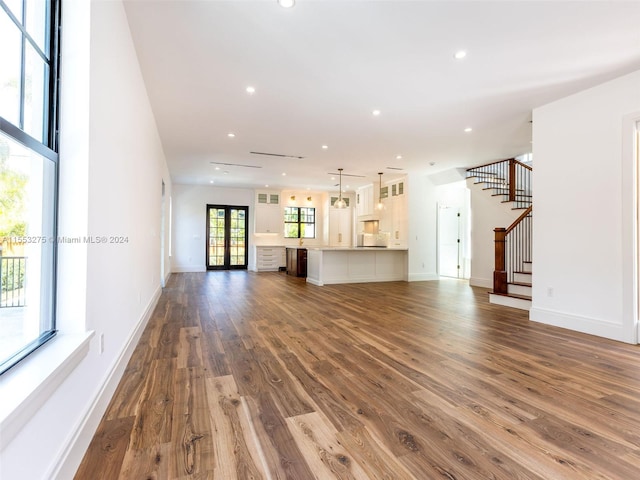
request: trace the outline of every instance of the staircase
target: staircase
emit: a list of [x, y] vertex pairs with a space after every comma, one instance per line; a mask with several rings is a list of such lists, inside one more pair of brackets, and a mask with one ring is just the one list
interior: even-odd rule
[[495, 264], [493, 280], [493, 290], [490, 294], [490, 302], [511, 307], [527, 310], [531, 308], [532, 290], [532, 238], [533, 224], [532, 215], [533, 205], [531, 167], [515, 159], [506, 160], [468, 169], [466, 178], [473, 178], [475, 184], [482, 183], [484, 190], [504, 203], [509, 203], [514, 210], [523, 210], [522, 214], [509, 227], [495, 227]]

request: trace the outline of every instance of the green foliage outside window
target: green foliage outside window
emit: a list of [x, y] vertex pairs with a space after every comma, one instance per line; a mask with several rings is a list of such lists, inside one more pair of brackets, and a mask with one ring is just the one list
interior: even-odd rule
[[315, 208], [309, 207], [285, 207], [284, 224], [285, 222], [285, 238], [315, 238]]

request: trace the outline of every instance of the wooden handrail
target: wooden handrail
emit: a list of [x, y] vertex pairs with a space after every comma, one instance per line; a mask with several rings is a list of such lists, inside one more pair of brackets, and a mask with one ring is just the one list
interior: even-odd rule
[[510, 226], [502, 230], [505, 230], [505, 235], [512, 231], [519, 223], [523, 221], [523, 219], [529, 215], [532, 211], [533, 206], [531, 204]]
[[480, 169], [494, 165], [509, 161], [513, 161], [515, 163], [520, 165], [525, 168], [532, 171], [532, 167], [523, 163], [518, 160], [514, 158], [509, 158], [511, 159], [507, 159], [489, 163], [478, 166], [472, 167], [467, 169], [467, 171], [471, 171], [473, 170]]

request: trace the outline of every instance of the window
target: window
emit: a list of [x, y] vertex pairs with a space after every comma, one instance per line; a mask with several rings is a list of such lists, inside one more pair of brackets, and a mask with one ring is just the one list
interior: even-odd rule
[[58, 166], [57, 143], [57, 93], [59, 29], [59, 0], [38, 1], [16, 0], [0, 0], [0, 134], [0, 375], [55, 335], [55, 278], [57, 181]]
[[315, 208], [307, 207], [285, 207], [285, 217], [284, 221], [285, 225], [285, 238], [315, 238]]

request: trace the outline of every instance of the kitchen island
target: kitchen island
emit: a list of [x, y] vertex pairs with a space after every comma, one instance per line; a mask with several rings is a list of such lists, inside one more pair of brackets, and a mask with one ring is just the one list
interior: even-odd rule
[[349, 248], [338, 247], [307, 248], [307, 282], [319, 286], [330, 284], [399, 281], [407, 281], [407, 274], [408, 248], [353, 247]]

